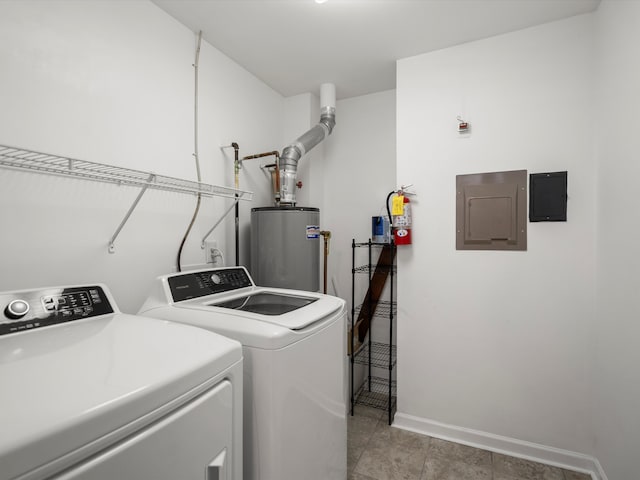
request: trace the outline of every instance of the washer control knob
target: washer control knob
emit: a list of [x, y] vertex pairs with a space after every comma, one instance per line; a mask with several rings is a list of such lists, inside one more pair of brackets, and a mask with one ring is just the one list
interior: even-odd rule
[[221, 279], [219, 275], [217, 274], [212, 274], [211, 277], [211, 281], [212, 281], [214, 285], [218, 285], [221, 283]]
[[28, 313], [30, 308], [28, 303], [23, 300], [18, 299], [10, 302], [5, 309], [4, 313], [8, 318], [15, 319], [19, 319], [23, 317]]

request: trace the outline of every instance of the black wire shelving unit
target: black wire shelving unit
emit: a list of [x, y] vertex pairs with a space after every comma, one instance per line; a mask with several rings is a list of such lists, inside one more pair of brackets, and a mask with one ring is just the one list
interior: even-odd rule
[[[388, 425], [392, 424], [397, 404], [397, 385], [394, 378], [397, 356], [397, 348], [394, 341], [393, 327], [396, 315], [396, 305], [394, 287], [396, 268], [396, 246], [393, 242], [387, 243], [366, 242], [358, 243], [352, 240], [352, 282], [350, 346], [350, 359], [351, 373], [350, 377], [351, 411], [352, 416], [356, 405], [362, 405], [383, 410], [387, 413]], [[372, 340], [370, 328], [376, 318], [386, 318], [389, 322], [389, 343], [376, 342]], [[383, 272], [386, 277], [384, 282], [388, 282], [388, 300], [372, 299], [372, 284], [376, 272]], [[359, 274], [368, 277], [368, 291], [364, 303], [356, 304], [355, 292], [356, 288], [356, 278]], [[362, 345], [356, 337], [356, 318], [363, 318], [362, 310], [369, 323], [369, 332]], [[390, 249], [388, 262], [373, 264], [373, 254], [383, 248]], [[364, 379], [360, 385], [355, 385], [355, 367], [358, 364], [366, 366]], [[356, 266], [356, 251], [361, 248], [367, 249], [368, 263]], [[373, 368], [388, 372], [384, 375], [374, 375]]]

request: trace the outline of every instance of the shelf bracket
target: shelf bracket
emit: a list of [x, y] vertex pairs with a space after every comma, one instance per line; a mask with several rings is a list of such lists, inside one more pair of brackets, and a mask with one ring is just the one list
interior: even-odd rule
[[205, 235], [202, 239], [201, 244], [201, 248], [205, 250], [205, 243], [207, 239], [211, 234], [224, 219], [234, 208], [238, 204], [240, 197], [236, 195], [234, 202], [223, 214], [219, 219], [213, 226]]
[[123, 219], [113, 235], [109, 241], [108, 250], [111, 254], [115, 253], [115, 247], [114, 243], [116, 239], [120, 233], [122, 229], [129, 219], [133, 211], [137, 206], [148, 187], [155, 181], [156, 175], [154, 174], [150, 174], [147, 180], [146, 186], [144, 185]]

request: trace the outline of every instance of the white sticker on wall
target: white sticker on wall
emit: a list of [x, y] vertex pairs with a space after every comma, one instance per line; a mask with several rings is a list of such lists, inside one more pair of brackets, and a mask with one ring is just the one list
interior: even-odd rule
[[307, 225], [306, 228], [306, 235], [307, 239], [315, 239], [319, 238], [320, 234], [320, 231], [319, 226], [315, 225]]

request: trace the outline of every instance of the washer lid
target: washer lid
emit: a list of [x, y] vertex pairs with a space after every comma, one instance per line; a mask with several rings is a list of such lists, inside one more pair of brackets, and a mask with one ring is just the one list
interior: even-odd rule
[[221, 308], [226, 308], [271, 316], [282, 315], [306, 306], [318, 300], [318, 297], [312, 297], [271, 292], [266, 291], [237, 297], [231, 300], [213, 304]]
[[[3, 393], [0, 423], [2, 430], [0, 437], [0, 478], [13, 478], [53, 461], [79, 448], [91, 448], [90, 443], [149, 414], [145, 422], [154, 420], [154, 411], [192, 390], [194, 396], [211, 379], [242, 359], [240, 343], [210, 332], [184, 325], [138, 316], [115, 314], [0, 337], [0, 381]], [[129, 433], [125, 427], [119, 434]]]
[[[290, 330], [299, 331], [333, 317], [344, 309], [344, 301], [338, 298], [313, 292], [281, 289], [266, 287], [255, 287], [230, 295], [213, 295], [204, 299], [199, 299], [201, 305], [208, 307], [213, 311], [223, 314], [243, 317], [255, 321], [265, 322]], [[184, 303], [195, 306], [198, 301]]]

